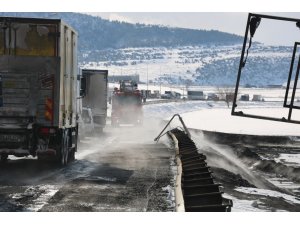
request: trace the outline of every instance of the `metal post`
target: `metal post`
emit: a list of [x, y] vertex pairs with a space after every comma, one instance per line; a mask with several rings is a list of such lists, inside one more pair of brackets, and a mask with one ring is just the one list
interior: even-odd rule
[[293, 52], [290, 68], [287, 84], [285, 96], [284, 101], [284, 105], [282, 106], [286, 107], [287, 105], [288, 92], [289, 92], [291, 78], [292, 76], [293, 69], [295, 56], [297, 48], [297, 45], [300, 44], [299, 42], [295, 42]]
[[147, 65], [147, 85], [146, 98], [148, 98], [148, 62]]
[[248, 33], [249, 29], [250, 19], [252, 15], [253, 14], [249, 13], [247, 22], [246, 29], [245, 33], [243, 46], [241, 56], [239, 67], [237, 79], [236, 84], [234, 96], [232, 107], [232, 111], [231, 113], [233, 116], [236, 106], [237, 106], [236, 103], [238, 92], [239, 85], [240, 81], [241, 74], [243, 61], [244, 61], [244, 56], [247, 40]]
[[300, 57], [299, 55], [297, 70], [295, 77], [293, 90], [292, 95], [291, 101], [289, 109], [288, 120], [291, 120], [292, 111], [294, 103], [295, 94], [296, 92], [298, 79], [299, 77], [300, 61]]
[[191, 137], [191, 135], [183, 120], [179, 114], [174, 114], [172, 117], [161, 132], [160, 133], [154, 140], [154, 141], [158, 141], [160, 138], [160, 137], [164, 135], [163, 133], [165, 130], [176, 116], [178, 116], [179, 119], [182, 124], [185, 131], [189, 138]]

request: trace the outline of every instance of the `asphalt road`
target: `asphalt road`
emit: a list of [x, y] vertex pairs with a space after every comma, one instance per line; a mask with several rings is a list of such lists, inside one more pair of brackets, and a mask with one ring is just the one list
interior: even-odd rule
[[118, 129], [107, 129], [101, 137], [90, 137], [82, 140], [76, 155], [77, 159], [66, 167], [62, 168], [50, 162], [29, 158], [11, 159], [6, 163], [0, 165], [0, 211], [92, 211], [100, 212], [111, 211], [133, 211], [137, 212], [148, 211], [172, 211], [173, 207], [170, 198], [169, 186], [173, 178], [170, 168], [170, 160], [175, 153], [165, 145], [153, 142], [153, 135], [145, 132], [144, 128], [122, 127]]

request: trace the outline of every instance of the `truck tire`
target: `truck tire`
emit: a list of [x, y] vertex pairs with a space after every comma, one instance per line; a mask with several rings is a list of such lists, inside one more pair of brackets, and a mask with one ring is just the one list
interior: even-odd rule
[[70, 138], [69, 133], [69, 129], [66, 129], [64, 133], [65, 134], [64, 137], [64, 166], [68, 164], [69, 160], [69, 144]]
[[63, 130], [62, 129], [61, 140], [60, 144], [57, 150], [58, 152], [57, 157], [58, 161], [61, 166], [66, 166], [68, 164], [69, 148], [69, 130], [67, 129]]
[[69, 162], [71, 162], [75, 160], [75, 152], [77, 152], [78, 145], [79, 141], [78, 126], [77, 126], [75, 130], [76, 134], [75, 136], [75, 140], [73, 144], [73, 138], [70, 138], [71, 141], [72, 139], [72, 143], [69, 145], [73, 146], [74, 143], [75, 145], [75, 147], [70, 150], [69, 153]]
[[71, 149], [73, 150], [69, 151], [69, 156], [68, 157], [69, 161], [67, 162], [71, 162], [75, 160], [75, 149]]

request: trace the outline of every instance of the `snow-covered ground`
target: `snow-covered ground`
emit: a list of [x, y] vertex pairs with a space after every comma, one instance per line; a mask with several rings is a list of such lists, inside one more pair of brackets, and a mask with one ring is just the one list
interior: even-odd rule
[[[300, 125], [296, 124], [272, 121], [234, 116], [231, 115], [231, 106], [228, 108], [225, 102], [219, 101], [218, 102], [212, 101], [185, 101], [181, 102], [175, 102], [152, 105], [144, 105], [144, 116], [147, 118], [154, 118], [168, 120], [175, 114], [180, 114], [188, 128], [211, 131], [240, 134], [276, 136], [299, 136], [300, 132]], [[239, 109], [246, 113], [263, 116], [270, 116], [278, 118], [287, 117], [288, 109], [282, 107], [282, 102], [247, 102]], [[293, 110], [293, 119], [300, 119], [300, 110]], [[178, 126], [179, 124], [175, 122], [174, 127]]]
[[[205, 45], [201, 46], [186, 46], [170, 48], [159, 47], [153, 48], [131, 48], [112, 50], [97, 51], [96, 55], [107, 56], [102, 59], [107, 61], [90, 61], [88, 55], [95, 53], [89, 52], [84, 53], [87, 58], [79, 65], [83, 68], [106, 69], [109, 71], [109, 75], [139, 75], [142, 82], [154, 82], [158, 84], [170, 84], [174, 85], [178, 84], [211, 85], [234, 85], [235, 83], [242, 46], [240, 45], [220, 46]], [[243, 71], [245, 72], [241, 78], [242, 83], [256, 86], [275, 85], [282, 84], [287, 81], [292, 51], [292, 47], [272, 46], [267, 46], [259, 44], [253, 44], [249, 53], [247, 65]]]
[[[231, 115], [231, 108], [228, 108], [225, 102], [203, 101], [187, 101], [183, 102], [175, 102], [144, 106], [144, 117], [162, 119], [168, 121], [176, 113], [180, 114], [188, 128], [226, 133], [271, 136], [299, 136], [300, 132], [300, 125], [296, 124], [287, 123], [232, 116]], [[287, 110], [282, 108], [282, 102], [250, 102], [242, 102], [240, 109], [251, 114], [272, 116], [280, 118], [287, 115]], [[253, 188], [239, 187], [234, 190], [252, 196], [252, 199], [256, 199], [256, 196], [262, 196], [257, 198], [270, 198], [279, 199], [290, 204], [300, 204], [299, 198], [291, 194], [287, 194], [262, 188]], [[251, 212], [260, 211], [270, 211], [274, 210], [267, 207], [262, 209], [263, 205], [259, 200], [240, 199], [235, 196], [227, 195], [223, 196], [232, 199], [234, 204], [232, 210], [236, 212], [243, 211]], [[265, 177], [269, 182], [279, 188], [283, 188], [292, 192], [297, 196], [299, 191], [300, 184], [285, 178], [272, 177]], [[272, 157], [274, 160], [288, 166], [300, 167], [300, 154], [282, 153]], [[280, 90], [259, 90], [263, 93], [275, 96], [279, 96]], [[171, 125], [169, 129], [174, 128], [181, 125], [176, 119]], [[294, 110], [293, 116], [300, 118], [297, 110]], [[198, 141], [199, 137], [191, 137]], [[280, 212], [285, 210], [276, 210]]]
[[[183, 114], [182, 116], [186, 124], [189, 128], [227, 133], [243, 134], [256, 135], [279, 136], [296, 136], [300, 134], [300, 127], [298, 124], [294, 124], [264, 120], [255, 119], [236, 116], [231, 116], [231, 109], [210, 109], [191, 112]], [[282, 118], [278, 115], [283, 115], [285, 110], [278, 108], [260, 109], [250, 109], [246, 112], [254, 112], [251, 114], [262, 115], [268, 114], [271, 112], [276, 118]]]

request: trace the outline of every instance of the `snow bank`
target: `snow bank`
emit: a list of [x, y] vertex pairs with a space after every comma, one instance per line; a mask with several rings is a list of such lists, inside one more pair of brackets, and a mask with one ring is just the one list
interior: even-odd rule
[[290, 195], [285, 194], [275, 191], [263, 189], [251, 188], [243, 187], [239, 187], [235, 189], [237, 191], [249, 194], [265, 196], [269, 197], [282, 198], [288, 202], [296, 204], [300, 204], [300, 200], [297, 199], [297, 197]]
[[[264, 120], [241, 117], [231, 115], [231, 109], [206, 109], [182, 114], [183, 119], [185, 122], [188, 128], [218, 132], [239, 134], [258, 135], [283, 136], [298, 136], [300, 133], [300, 125], [273, 121]], [[266, 109], [250, 109], [246, 112], [252, 112], [258, 115], [264, 115], [271, 112], [276, 115], [274, 116], [281, 114], [284, 109], [276, 108], [270, 108]]]

